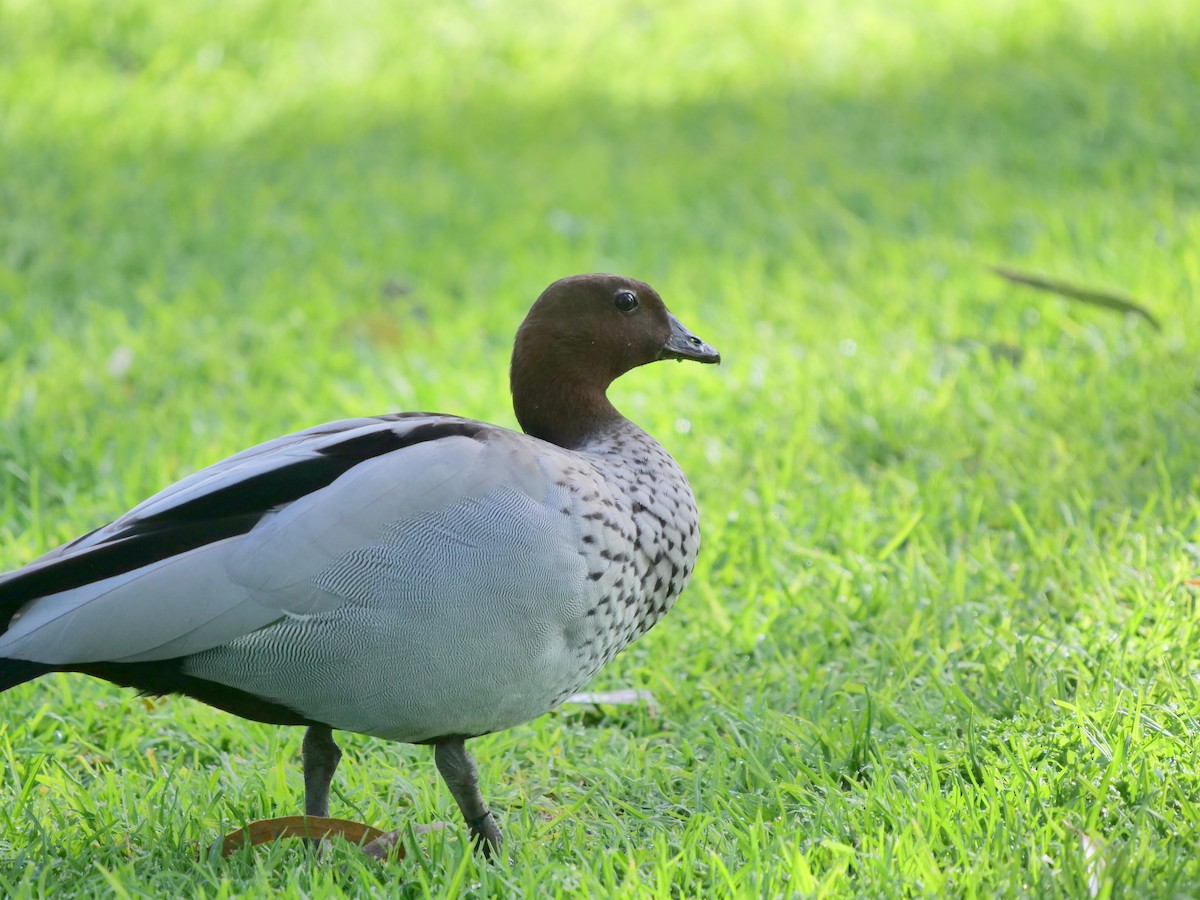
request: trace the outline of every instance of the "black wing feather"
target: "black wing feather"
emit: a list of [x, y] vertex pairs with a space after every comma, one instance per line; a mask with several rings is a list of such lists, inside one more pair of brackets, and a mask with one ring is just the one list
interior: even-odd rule
[[113, 577], [221, 540], [249, 532], [264, 516], [328, 485], [360, 463], [406, 447], [451, 436], [475, 437], [487, 426], [470, 420], [447, 417], [402, 430], [387, 429], [356, 435], [322, 448], [311, 457], [300, 459], [200, 495], [160, 513], [139, 517], [101, 543], [16, 571], [0, 580], [0, 633], [6, 630], [13, 614], [31, 600]]

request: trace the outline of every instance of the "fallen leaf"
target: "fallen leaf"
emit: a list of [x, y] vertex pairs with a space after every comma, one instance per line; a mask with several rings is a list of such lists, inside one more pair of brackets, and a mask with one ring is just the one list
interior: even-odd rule
[[657, 716], [657, 703], [652, 693], [648, 690], [632, 689], [624, 689], [610, 692], [583, 692], [572, 694], [565, 702], [574, 704], [597, 706], [601, 705], [624, 706], [642, 705], [646, 707], [648, 713], [652, 718]]
[[1084, 858], [1087, 869], [1089, 895], [1094, 898], [1100, 894], [1104, 872], [1107, 865], [1107, 861], [1098, 842], [1082, 832], [1080, 835]]
[[1058, 295], [1092, 305], [1139, 316], [1145, 320], [1156, 330], [1161, 331], [1161, 325], [1155, 316], [1134, 299], [1117, 293], [1075, 286], [1059, 280], [1021, 271], [1007, 267], [1000, 266], [991, 268], [994, 273], [1011, 282]]
[[1103, 852], [1102, 842], [1093, 838], [1069, 822], [1063, 822], [1065, 828], [1079, 836], [1086, 868], [1089, 897], [1095, 898], [1102, 892], [1104, 874], [1108, 861]]
[[[340, 837], [354, 844], [361, 846], [374, 841], [383, 836], [383, 832], [377, 828], [349, 820], [310, 816], [288, 816], [257, 821], [226, 835], [221, 841], [221, 856], [226, 857], [237, 851], [248, 843], [253, 847], [283, 838], [295, 837], [317, 839]], [[403, 857], [404, 849], [400, 846], [400, 856]]]
[[[405, 858], [405, 848], [401, 841], [407, 833], [407, 828], [399, 828], [385, 834], [380, 834], [368, 843], [362, 846], [362, 851], [367, 855], [380, 860], [386, 860], [395, 848], [397, 855], [397, 860]], [[449, 825], [445, 822], [433, 822], [433, 823], [417, 825], [412, 830], [417, 837], [428, 833], [442, 830]]]

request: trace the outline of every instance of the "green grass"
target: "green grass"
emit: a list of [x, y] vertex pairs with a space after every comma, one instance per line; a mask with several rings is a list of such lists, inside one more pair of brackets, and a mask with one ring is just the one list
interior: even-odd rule
[[[723, 367], [650, 366], [615, 387], [616, 405], [660, 437], [690, 475], [702, 508], [704, 540], [698, 572], [675, 613], [592, 684], [652, 690], [660, 709], [566, 710], [474, 744], [488, 796], [511, 840], [513, 863], [487, 866], [467, 853], [459, 826], [415, 840], [409, 861], [380, 867], [342, 846], [324, 866], [289, 844], [212, 862], [202, 852], [225, 829], [300, 808], [299, 731], [249, 724], [182, 699], [153, 704], [85, 677], [51, 677], [0, 696], [0, 894], [7, 896], [429, 896], [1087, 896], [1168, 897], [1200, 894], [1200, 634], [1194, 576], [1200, 566], [1200, 307], [1200, 20], [1189, 0], [660, 3], [173, 3], [0, 0], [0, 569], [16, 567], [199, 467], [264, 438], [337, 417], [423, 407], [513, 424], [504, 377], [511, 334], [538, 290], [561, 274], [607, 269], [649, 279], [688, 326], [723, 350]], [[334, 813], [386, 827], [457, 818], [426, 750], [347, 736]], [[986, 269], [999, 262], [1133, 293], [1165, 321], [1165, 330], [1004, 284]]]

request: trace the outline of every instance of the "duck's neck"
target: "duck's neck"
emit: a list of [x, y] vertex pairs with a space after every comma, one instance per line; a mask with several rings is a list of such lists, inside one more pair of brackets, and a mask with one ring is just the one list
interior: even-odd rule
[[519, 371], [512, 374], [512, 389], [515, 414], [523, 430], [531, 435], [569, 449], [579, 449], [606, 433], [617, 430], [627, 421], [606, 397], [605, 385], [585, 384], [569, 379], [531, 381], [522, 377]]

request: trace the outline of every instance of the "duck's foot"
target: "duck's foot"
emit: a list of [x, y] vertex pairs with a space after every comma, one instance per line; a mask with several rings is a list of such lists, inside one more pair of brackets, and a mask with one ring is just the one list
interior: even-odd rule
[[435, 744], [435, 759], [438, 769], [456, 801], [461, 811], [476, 845], [485, 858], [491, 859], [501, 853], [503, 846], [503, 837], [495, 818], [488, 808], [479, 789], [477, 769], [473, 759], [466, 750], [462, 739], [452, 739]]
[[473, 842], [486, 860], [499, 855], [503, 847], [503, 837], [498, 825], [492, 813], [488, 811], [481, 816], [467, 823]]
[[[410, 832], [407, 827], [401, 827], [380, 835], [362, 846], [362, 851], [367, 855], [379, 860], [386, 860], [398, 849], [398, 859], [404, 858], [405, 850], [403, 843], [404, 839]], [[484, 825], [477, 827], [468, 823], [473, 842], [485, 859], [493, 859], [502, 844], [502, 835], [492, 819], [490, 829]], [[411, 832], [416, 837], [451, 826], [451, 824], [443, 821], [413, 827]]]

